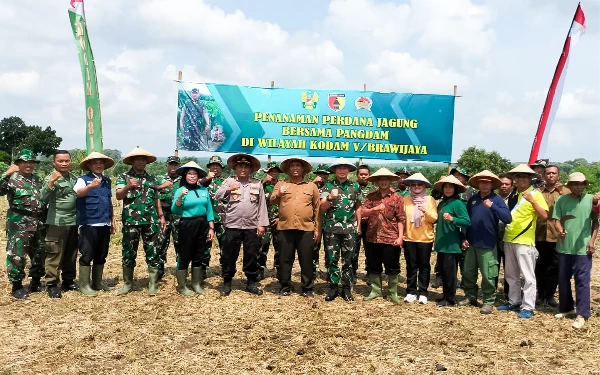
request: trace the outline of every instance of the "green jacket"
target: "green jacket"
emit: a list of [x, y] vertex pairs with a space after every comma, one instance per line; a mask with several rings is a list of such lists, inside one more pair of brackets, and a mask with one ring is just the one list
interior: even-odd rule
[[76, 209], [75, 204], [77, 196], [74, 190], [74, 186], [77, 181], [77, 177], [71, 173], [66, 176], [62, 176], [54, 183], [52, 189], [48, 185], [51, 175], [49, 175], [44, 179], [41, 191], [41, 200], [48, 203], [48, 208], [46, 224], [60, 226], [72, 226], [76, 225]]
[[[461, 242], [465, 239], [460, 230], [462, 228], [466, 228], [471, 226], [470, 219], [464, 203], [459, 199], [452, 197], [448, 199], [442, 199], [438, 206], [438, 216], [434, 247], [435, 251], [442, 253], [462, 253]], [[443, 218], [444, 213], [448, 213], [453, 217], [453, 221], [448, 221]]]

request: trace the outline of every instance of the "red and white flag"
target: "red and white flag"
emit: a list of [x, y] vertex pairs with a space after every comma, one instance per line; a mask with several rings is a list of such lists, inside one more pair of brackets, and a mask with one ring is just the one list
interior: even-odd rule
[[585, 22], [585, 15], [579, 3], [576, 11], [557, 66], [550, 86], [534, 140], [529, 160], [529, 164], [533, 163], [537, 160], [547, 158], [546, 151], [550, 130], [560, 103], [569, 62], [570, 52], [586, 29]]

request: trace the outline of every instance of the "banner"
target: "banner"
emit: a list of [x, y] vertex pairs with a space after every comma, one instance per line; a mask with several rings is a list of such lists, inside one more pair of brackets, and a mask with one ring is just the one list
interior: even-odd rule
[[83, 0], [70, 0], [70, 6], [68, 10], [69, 17], [78, 52], [84, 87], [86, 126], [86, 146], [88, 154], [93, 151], [101, 152], [103, 151], [100, 103], [94, 59], [88, 37]]
[[455, 97], [451, 95], [429, 95], [398, 93], [384, 93], [368, 91], [262, 88], [219, 84], [181, 83], [178, 92], [177, 143], [180, 150], [259, 154], [266, 155], [292, 155], [310, 157], [344, 157], [445, 162], [451, 162], [454, 108]]

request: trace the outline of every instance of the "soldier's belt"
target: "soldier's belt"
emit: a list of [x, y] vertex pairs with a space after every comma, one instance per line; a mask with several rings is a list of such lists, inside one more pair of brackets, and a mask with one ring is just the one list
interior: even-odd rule
[[43, 212], [35, 212], [18, 209], [12, 208], [10, 208], [8, 212], [20, 215], [32, 217], [38, 219], [39, 219], [43, 216]]

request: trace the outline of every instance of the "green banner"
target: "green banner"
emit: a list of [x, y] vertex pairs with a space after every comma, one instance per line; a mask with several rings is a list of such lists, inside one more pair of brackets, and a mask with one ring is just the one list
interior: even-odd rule
[[78, 52], [84, 87], [85, 107], [86, 139], [86, 146], [88, 154], [94, 151], [103, 152], [102, 131], [100, 104], [95, 65], [91, 47], [89, 41], [83, 6], [83, 0], [75, 1], [71, 0], [69, 11], [69, 17]]

